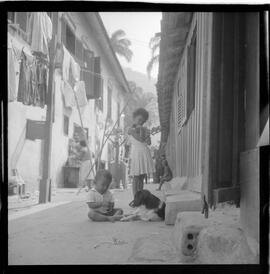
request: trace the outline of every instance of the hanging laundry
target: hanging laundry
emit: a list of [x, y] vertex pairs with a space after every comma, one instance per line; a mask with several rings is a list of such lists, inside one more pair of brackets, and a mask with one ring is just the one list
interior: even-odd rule
[[19, 80], [18, 91], [17, 101], [21, 102], [26, 105], [30, 105], [32, 101], [30, 97], [31, 91], [31, 85], [30, 81], [31, 71], [31, 66], [33, 62], [33, 60], [26, 55], [22, 49], [21, 59], [20, 70]]
[[8, 43], [8, 101], [10, 102], [16, 100], [17, 94], [16, 75], [16, 58], [15, 58], [13, 49], [11, 43]]
[[84, 81], [79, 81], [75, 83], [74, 91], [75, 91], [78, 103], [79, 106], [81, 107], [86, 106], [88, 102], [86, 96], [85, 88], [85, 84]]
[[73, 90], [69, 83], [66, 81], [62, 81], [62, 83], [61, 87], [62, 93], [64, 97], [64, 102], [66, 107], [72, 107], [76, 106], [76, 104]]
[[39, 63], [37, 66], [37, 72], [36, 70], [37, 75], [38, 87], [38, 92], [40, 101], [39, 102], [40, 107], [44, 108], [45, 104], [46, 104], [47, 94], [47, 84], [48, 74], [48, 70], [46, 65], [42, 63]]
[[77, 64], [73, 57], [71, 57], [71, 65], [70, 63], [72, 75], [75, 80], [75, 81], [79, 81], [80, 79], [80, 67], [78, 63]]
[[70, 68], [71, 60], [71, 56], [67, 49], [63, 46], [63, 55], [62, 72], [62, 76], [64, 81], [68, 81], [69, 79]]
[[29, 40], [32, 50], [32, 51], [41, 52], [47, 55], [49, 54], [48, 43], [51, 40], [52, 36], [52, 23], [50, 18], [47, 14], [46, 12], [32, 12], [30, 18], [29, 23], [31, 32], [30, 35], [30, 42]]

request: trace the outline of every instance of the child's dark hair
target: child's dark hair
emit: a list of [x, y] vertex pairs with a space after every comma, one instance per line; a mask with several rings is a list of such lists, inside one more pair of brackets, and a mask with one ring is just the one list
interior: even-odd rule
[[96, 183], [100, 178], [105, 178], [110, 184], [112, 180], [112, 176], [111, 174], [108, 170], [102, 169], [100, 170], [96, 173], [95, 180]]
[[133, 118], [134, 118], [139, 115], [141, 115], [144, 119], [146, 121], [148, 120], [149, 116], [148, 110], [147, 112], [144, 108], [139, 108], [137, 109], [133, 112]]
[[86, 147], [87, 146], [85, 140], [81, 140], [80, 143], [81, 146]]

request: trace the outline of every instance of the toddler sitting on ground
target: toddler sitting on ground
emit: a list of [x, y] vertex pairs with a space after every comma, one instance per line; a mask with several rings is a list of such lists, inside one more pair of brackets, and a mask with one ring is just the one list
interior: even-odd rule
[[110, 172], [106, 170], [99, 170], [96, 175], [94, 183], [94, 187], [89, 192], [87, 196], [87, 202], [89, 209], [88, 217], [93, 221], [112, 221], [110, 222], [119, 221], [123, 216], [123, 210], [119, 208], [114, 208], [114, 199], [112, 193], [108, 189], [112, 180], [112, 176]]

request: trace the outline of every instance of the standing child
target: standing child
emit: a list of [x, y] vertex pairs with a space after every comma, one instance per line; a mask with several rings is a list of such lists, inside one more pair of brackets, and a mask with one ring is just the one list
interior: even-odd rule
[[150, 134], [149, 130], [142, 125], [148, 120], [149, 116], [148, 112], [144, 108], [140, 108], [135, 110], [133, 114], [133, 120], [134, 124], [133, 127], [128, 130], [128, 134], [130, 135], [131, 149], [130, 157], [131, 161], [130, 174], [133, 178], [132, 187], [134, 197], [136, 192], [143, 189], [143, 182], [145, 174], [149, 174], [154, 173], [154, 166], [150, 150], [148, 146], [151, 144]]
[[162, 164], [164, 168], [164, 175], [160, 178], [160, 182], [159, 187], [157, 190], [161, 190], [161, 186], [162, 186], [164, 182], [166, 182], [170, 181], [173, 177], [172, 171], [171, 170], [166, 159], [165, 158], [162, 162]]
[[119, 208], [114, 208], [114, 199], [112, 193], [108, 190], [112, 180], [112, 176], [110, 172], [104, 169], [98, 171], [95, 178], [95, 183], [94, 188], [90, 190], [87, 196], [87, 202], [89, 209], [88, 217], [93, 221], [110, 221], [112, 222], [120, 220], [123, 216], [123, 210]]

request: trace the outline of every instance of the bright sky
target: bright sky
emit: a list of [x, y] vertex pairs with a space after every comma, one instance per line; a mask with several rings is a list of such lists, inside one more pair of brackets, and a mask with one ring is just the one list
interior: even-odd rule
[[[109, 36], [115, 31], [119, 29], [123, 29], [126, 33], [126, 37], [132, 42], [131, 49], [133, 52], [133, 57], [131, 62], [127, 63], [124, 58], [118, 56], [121, 65], [146, 74], [146, 67], [151, 57], [151, 52], [148, 45], [150, 39], [156, 34], [154, 33], [160, 32], [160, 23], [162, 15], [161, 12], [101, 12], [100, 14]], [[153, 70], [152, 77], [157, 78], [157, 71], [158, 66], [156, 65]]]

